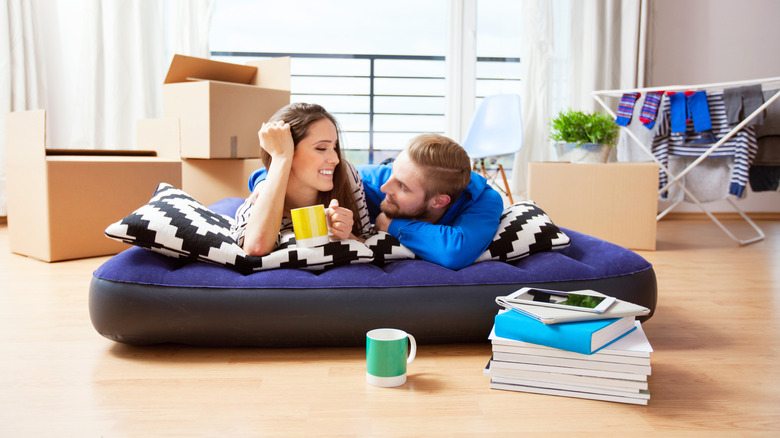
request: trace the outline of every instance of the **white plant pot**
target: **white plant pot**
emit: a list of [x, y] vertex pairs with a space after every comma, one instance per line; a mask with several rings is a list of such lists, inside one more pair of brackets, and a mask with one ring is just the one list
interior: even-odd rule
[[578, 147], [578, 143], [555, 143], [559, 161], [566, 161], [576, 163], [607, 163], [611, 150], [609, 146], [603, 144], [585, 143]]

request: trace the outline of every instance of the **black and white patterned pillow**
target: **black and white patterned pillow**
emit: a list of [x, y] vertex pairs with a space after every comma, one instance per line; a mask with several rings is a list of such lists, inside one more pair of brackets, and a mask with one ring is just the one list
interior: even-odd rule
[[420, 259], [413, 252], [399, 242], [395, 237], [384, 231], [381, 231], [376, 234], [371, 236], [365, 240], [365, 245], [371, 250], [374, 255], [374, 263], [381, 264], [397, 260], [412, 259]]
[[294, 235], [283, 236], [283, 245], [277, 250], [265, 256], [257, 257], [247, 255], [231, 236], [230, 230], [233, 218], [213, 212], [183, 191], [165, 183], [161, 183], [148, 203], [121, 220], [109, 226], [104, 232], [107, 237], [144, 248], [172, 257], [203, 261], [230, 267], [245, 274], [257, 271], [280, 268], [296, 268], [318, 270], [328, 267], [373, 261], [373, 253], [364, 245], [354, 240], [335, 241], [312, 248], [299, 248], [294, 245]]
[[[510, 262], [538, 252], [562, 248], [569, 246], [570, 240], [533, 201], [525, 201], [516, 203], [508, 207], [503, 211], [499, 225], [492, 241], [485, 252], [479, 256], [475, 262], [491, 260]], [[375, 261], [384, 263], [398, 260], [419, 258], [410, 250], [402, 244], [394, 237], [384, 232], [380, 232], [366, 240], [366, 245], [374, 252]]]
[[500, 224], [494, 237], [487, 249], [475, 262], [494, 260], [509, 262], [540, 252], [567, 247], [570, 243], [570, 238], [555, 225], [543, 210], [532, 201], [522, 201], [507, 207], [502, 214]]

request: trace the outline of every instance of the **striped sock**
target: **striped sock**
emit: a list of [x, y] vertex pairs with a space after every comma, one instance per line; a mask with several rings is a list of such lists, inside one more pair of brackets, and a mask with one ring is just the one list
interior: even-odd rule
[[642, 94], [637, 92], [635, 93], [626, 93], [621, 97], [619, 105], [617, 112], [617, 117], [615, 121], [618, 125], [623, 126], [627, 126], [630, 124], [633, 114], [634, 106], [637, 100]]
[[655, 123], [660, 103], [664, 93], [663, 91], [651, 91], [646, 94], [645, 100], [641, 110], [639, 119], [648, 129], [652, 129]]

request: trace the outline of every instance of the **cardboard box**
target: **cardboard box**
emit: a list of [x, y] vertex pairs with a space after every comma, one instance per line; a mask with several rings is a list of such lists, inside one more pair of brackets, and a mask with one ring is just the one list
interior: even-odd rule
[[643, 250], [654, 250], [656, 246], [656, 226], [658, 179], [658, 165], [654, 163], [620, 163], [594, 164], [559, 162], [530, 162], [528, 168], [528, 199], [532, 200], [545, 211], [556, 225], [584, 233], [630, 249]]
[[[262, 161], [257, 159], [181, 159], [182, 173], [181, 185], [177, 186], [204, 205], [208, 206], [215, 202], [228, 197], [235, 197], [246, 198], [250, 193], [248, 186], [248, 177], [255, 170], [263, 166]], [[178, 159], [180, 131], [180, 119], [171, 117], [166, 118], [139, 120], [136, 125], [137, 131], [137, 149], [156, 149], [161, 156], [173, 159]]]
[[182, 190], [206, 206], [228, 197], [234, 197], [247, 198], [251, 193], [248, 187], [248, 178], [253, 171], [263, 166], [260, 159], [223, 159], [215, 160], [187, 159], [182, 161]]
[[148, 202], [159, 182], [181, 185], [181, 161], [156, 157], [154, 151], [46, 150], [46, 114], [44, 110], [11, 113], [7, 114], [6, 133], [8, 217], [10, 251], [48, 262], [113, 254], [127, 249], [127, 245], [105, 237], [103, 233], [106, 227]]
[[217, 158], [259, 158], [259, 147], [258, 132], [263, 122], [267, 121], [277, 110], [290, 103], [290, 65], [288, 57], [252, 62], [242, 65], [180, 55], [174, 55], [163, 88], [164, 116], [181, 118], [181, 157], [206, 159]]

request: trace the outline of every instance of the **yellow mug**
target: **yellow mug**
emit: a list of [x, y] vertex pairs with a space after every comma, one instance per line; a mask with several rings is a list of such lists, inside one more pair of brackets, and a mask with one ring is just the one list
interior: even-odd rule
[[327, 224], [323, 205], [317, 205], [290, 210], [291, 214], [297, 247], [312, 247], [325, 244], [329, 242]]

